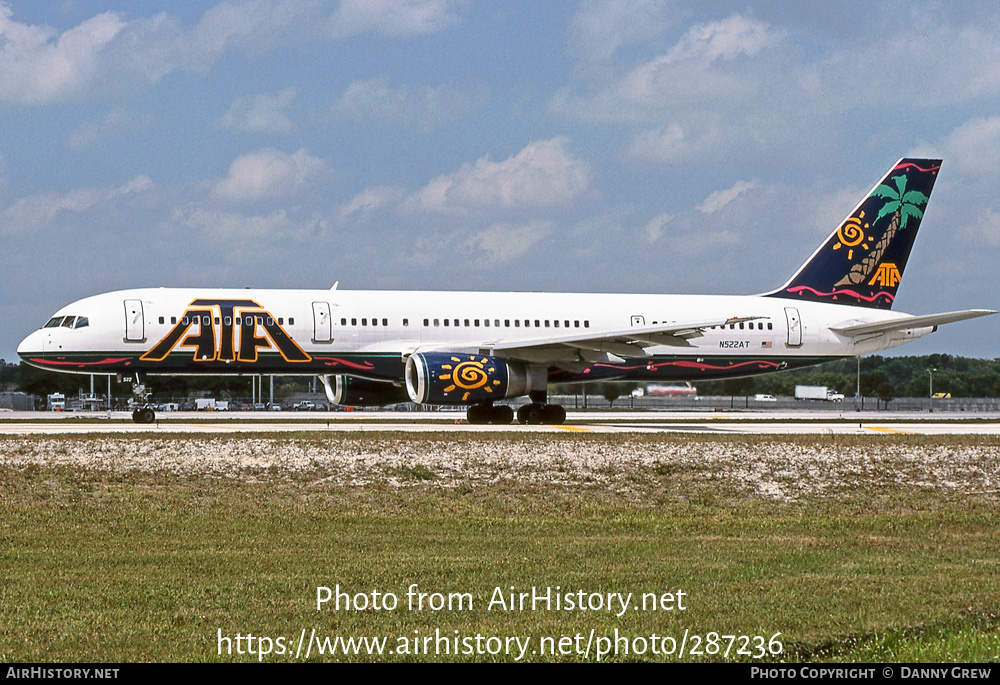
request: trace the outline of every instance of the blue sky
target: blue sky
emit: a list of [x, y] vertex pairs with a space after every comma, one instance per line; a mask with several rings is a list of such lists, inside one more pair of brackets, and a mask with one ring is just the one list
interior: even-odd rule
[[[84, 296], [120, 288], [157, 286], [370, 288], [752, 294], [780, 286], [894, 161], [904, 155], [942, 156], [945, 160], [895, 306], [915, 314], [975, 307], [1000, 308], [1000, 170], [1000, 10], [979, 2], [798, 3], [629, 1], [544, 2], [433, 0], [255, 0], [248, 2], [0, 2], [0, 268], [6, 276], [0, 300], [0, 357], [14, 360], [16, 343], [62, 305]], [[997, 357], [1000, 317], [952, 325], [898, 352]]]

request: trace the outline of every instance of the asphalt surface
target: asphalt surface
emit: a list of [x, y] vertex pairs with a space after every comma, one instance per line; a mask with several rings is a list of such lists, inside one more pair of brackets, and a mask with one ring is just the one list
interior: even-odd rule
[[316, 413], [240, 412], [236, 413], [160, 412], [155, 423], [143, 425], [133, 423], [129, 412], [75, 412], [0, 412], [0, 435], [176, 432], [209, 434], [214, 433], [315, 431], [466, 432], [568, 432], [619, 433], [624, 432], [746, 434], [911, 434], [1000, 435], [1000, 414], [991, 412], [973, 413], [854, 412], [764, 411], [743, 412], [569, 411], [565, 425], [558, 426], [473, 426], [464, 421], [464, 412], [328, 412]]

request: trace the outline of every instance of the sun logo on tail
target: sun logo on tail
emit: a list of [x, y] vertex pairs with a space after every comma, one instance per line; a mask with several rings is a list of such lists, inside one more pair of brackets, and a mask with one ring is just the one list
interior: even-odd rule
[[844, 247], [848, 248], [847, 256], [848, 260], [853, 260], [853, 248], [860, 244], [863, 249], [868, 249], [869, 246], [867, 242], [873, 240], [871, 236], [866, 237], [865, 233], [869, 226], [867, 222], [862, 226], [862, 220], [865, 216], [865, 212], [861, 211], [858, 217], [850, 217], [837, 231], [838, 242], [832, 246], [834, 250], [838, 250]]

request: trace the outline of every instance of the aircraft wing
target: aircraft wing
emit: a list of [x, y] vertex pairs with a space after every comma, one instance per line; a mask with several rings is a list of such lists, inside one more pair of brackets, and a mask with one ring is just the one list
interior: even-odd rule
[[998, 313], [993, 310], [974, 309], [918, 316], [908, 316], [883, 322], [851, 324], [833, 326], [829, 329], [836, 333], [852, 337], [900, 330], [929, 327]]
[[702, 336], [704, 330], [713, 327], [740, 323], [763, 318], [758, 316], [745, 316], [666, 323], [611, 331], [581, 330], [534, 339], [497, 342], [488, 346], [492, 354], [500, 357], [533, 361], [569, 359], [577, 357], [584, 359], [599, 359], [603, 361], [622, 362], [621, 357], [643, 356], [647, 347], [664, 346], [690, 347], [689, 339]]

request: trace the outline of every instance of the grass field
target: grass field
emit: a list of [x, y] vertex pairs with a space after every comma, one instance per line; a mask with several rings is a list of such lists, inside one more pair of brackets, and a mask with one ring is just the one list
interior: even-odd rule
[[[399, 646], [439, 635], [458, 640], [480, 636], [481, 652], [509, 637], [532, 638], [522, 658], [535, 661], [596, 661], [597, 638], [625, 638], [601, 660], [680, 660], [679, 654], [653, 654], [653, 642], [666, 651], [665, 637], [689, 636], [683, 660], [754, 660], [737, 652], [740, 639], [704, 642], [691, 654], [693, 635], [780, 637], [781, 654], [764, 654], [767, 661], [979, 661], [1000, 659], [1000, 522], [996, 511], [1000, 486], [1000, 447], [995, 439], [899, 436], [774, 438], [646, 435], [410, 434], [172, 436], [168, 435], [0, 438], [0, 569], [0, 661], [256, 661], [245, 635], [271, 638], [269, 661], [291, 661], [300, 636], [386, 637], [393, 654], [310, 655], [310, 660], [515, 660], [515, 653], [399, 654]], [[634, 593], [629, 610], [506, 610], [490, 599], [514, 591], [560, 587], [558, 594]], [[337, 611], [331, 602], [316, 610], [317, 586], [337, 587], [351, 594], [394, 593], [399, 603], [395, 610]], [[416, 583], [418, 592], [468, 595], [465, 607], [409, 610], [407, 590]], [[634, 609], [642, 595], [681, 592], [685, 609]], [[568, 646], [564, 653], [539, 653], [543, 637]]]

